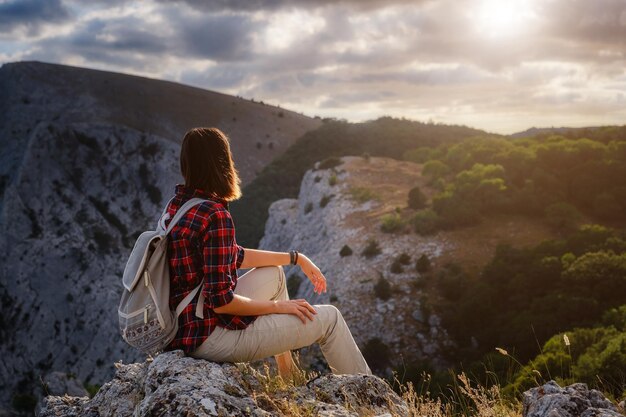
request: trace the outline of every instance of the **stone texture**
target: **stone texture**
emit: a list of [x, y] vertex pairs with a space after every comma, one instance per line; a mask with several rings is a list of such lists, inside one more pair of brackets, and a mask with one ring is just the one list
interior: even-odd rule
[[607, 399], [598, 391], [593, 389], [589, 389], [586, 384], [580, 383], [573, 384], [562, 388], [554, 381], [550, 381], [542, 386], [523, 393], [523, 417], [619, 417], [624, 415], [620, 413], [618, 408]]
[[375, 376], [355, 375], [324, 375], [305, 384], [286, 391], [278, 389], [264, 389], [263, 380], [253, 368], [244, 364], [221, 364], [185, 357], [180, 350], [159, 355], [151, 362], [118, 365], [116, 374], [113, 380], [105, 384], [91, 400], [85, 397], [51, 396], [45, 398], [43, 406], [38, 413], [39, 417], [66, 416], [107, 417], [170, 415], [199, 416], [268, 416], [289, 414], [290, 410], [303, 410], [317, 416], [336, 416], [383, 415], [408, 416], [407, 406], [382, 379]]

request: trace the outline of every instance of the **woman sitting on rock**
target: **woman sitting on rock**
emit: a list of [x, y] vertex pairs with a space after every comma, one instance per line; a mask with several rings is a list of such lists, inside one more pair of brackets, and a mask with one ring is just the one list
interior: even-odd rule
[[[311, 305], [304, 299], [289, 300], [282, 265], [297, 264], [314, 285], [314, 291], [319, 294], [326, 291], [326, 279], [317, 266], [304, 255], [294, 251], [283, 253], [243, 248], [236, 243], [234, 223], [228, 210], [228, 203], [240, 197], [239, 178], [233, 162], [227, 137], [217, 128], [196, 128], [187, 132], [183, 140], [180, 157], [181, 171], [186, 184], [176, 186], [175, 195], [167, 209], [170, 220], [185, 202], [194, 197], [209, 200], [190, 209], [171, 231], [168, 250], [170, 271], [170, 306], [175, 308], [181, 300], [203, 281], [202, 291], [183, 311], [179, 318], [179, 330], [167, 350], [181, 349], [190, 356], [220, 362], [245, 362], [275, 356], [280, 374], [287, 377], [291, 375], [294, 366], [290, 351], [318, 342], [332, 372], [342, 374], [371, 373], [340, 312], [332, 305]], [[255, 268], [238, 278], [236, 270], [240, 268]]]

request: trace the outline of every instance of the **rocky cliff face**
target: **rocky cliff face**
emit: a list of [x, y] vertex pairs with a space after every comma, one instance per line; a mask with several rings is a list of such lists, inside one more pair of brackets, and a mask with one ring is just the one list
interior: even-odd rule
[[39, 385], [39, 378], [53, 371], [72, 372], [90, 384], [99, 383], [111, 376], [109, 364], [114, 359], [134, 360], [138, 357], [126, 347], [119, 336], [116, 311], [121, 291], [121, 273], [137, 233], [152, 227], [180, 177], [178, 170], [179, 139], [188, 128], [200, 125], [219, 126], [230, 135], [238, 165], [245, 180], [250, 180], [259, 169], [306, 131], [316, 127], [320, 122], [290, 112], [224, 95], [170, 83], [104, 72], [37, 63], [4, 64], [0, 71], [0, 250], [3, 255], [0, 268], [0, 410], [14, 400], [23, 405], [34, 402], [32, 391]]
[[[341, 165], [334, 168], [311, 170], [304, 176], [298, 199], [288, 199], [277, 201], [271, 206], [264, 236], [259, 246], [264, 249], [284, 251], [290, 249], [296, 249], [310, 257], [324, 273], [328, 281], [328, 292], [319, 296], [314, 294], [312, 286], [298, 268], [287, 269], [291, 298], [304, 297], [314, 303], [332, 303], [341, 310], [353, 333], [357, 342], [362, 349], [374, 339], [380, 339], [390, 350], [387, 361], [380, 357], [383, 365], [399, 364], [402, 360], [423, 361], [431, 365], [443, 365], [441, 351], [450, 343], [437, 315], [428, 309], [428, 303], [419, 287], [422, 277], [415, 270], [415, 262], [423, 253], [434, 261], [453, 245], [445, 239], [437, 236], [425, 238], [413, 233], [383, 233], [380, 228], [381, 216], [395, 212], [395, 207], [406, 207], [408, 191], [419, 180], [420, 172], [415, 164], [380, 158], [343, 157]], [[392, 263], [402, 252], [410, 256], [409, 265], [402, 265], [402, 272], [390, 270]], [[367, 258], [361, 253], [373, 239], [380, 248], [380, 253]], [[387, 297], [375, 287], [381, 279], [389, 284]], [[351, 250], [351, 255], [342, 256], [341, 251], [346, 244]], [[378, 345], [381, 354], [385, 355], [385, 348]]]

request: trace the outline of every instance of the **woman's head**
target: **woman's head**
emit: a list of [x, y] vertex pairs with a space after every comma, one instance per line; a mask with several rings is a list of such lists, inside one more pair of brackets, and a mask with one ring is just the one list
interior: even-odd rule
[[232, 201], [237, 199], [241, 196], [239, 176], [233, 162], [228, 139], [225, 134], [216, 128], [194, 128], [187, 132], [184, 137], [181, 148], [180, 159], [181, 172], [185, 180], [185, 186], [200, 189], [227, 201]]

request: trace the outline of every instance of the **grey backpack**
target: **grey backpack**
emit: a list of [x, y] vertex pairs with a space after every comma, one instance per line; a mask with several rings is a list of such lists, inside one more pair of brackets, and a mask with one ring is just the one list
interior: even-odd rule
[[166, 218], [167, 205], [158, 223], [156, 230], [143, 232], [138, 238], [130, 255], [123, 274], [123, 284], [124, 288], [118, 311], [120, 329], [124, 340], [132, 346], [149, 355], [153, 355], [163, 350], [174, 338], [178, 330], [178, 318], [182, 311], [192, 300], [202, 286], [202, 282], [178, 304], [175, 313], [171, 311], [169, 305], [170, 283], [169, 265], [167, 256], [168, 240], [169, 233], [181, 218], [193, 207], [207, 200], [193, 198], [180, 207], [166, 229], [164, 225]]

